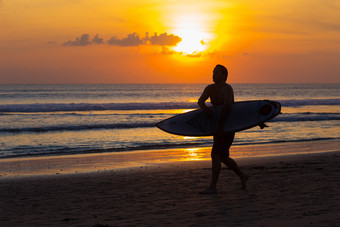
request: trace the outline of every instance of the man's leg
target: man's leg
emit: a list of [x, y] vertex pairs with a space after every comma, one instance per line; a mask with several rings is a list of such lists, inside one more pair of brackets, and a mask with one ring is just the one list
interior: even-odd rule
[[209, 188], [214, 190], [216, 191], [217, 182], [218, 180], [221, 168], [221, 160], [220, 155], [213, 153], [211, 154], [212, 162], [212, 180]]
[[235, 172], [240, 178], [242, 186], [242, 189], [246, 189], [246, 183], [248, 179], [248, 176], [242, 172], [237, 164], [232, 158], [228, 157], [223, 157], [221, 161], [229, 168]]
[[202, 194], [213, 194], [217, 193], [217, 188], [216, 190], [217, 184], [217, 183], [221, 168], [221, 159], [220, 155], [212, 152], [211, 154], [212, 162], [212, 176], [211, 183], [207, 190], [200, 192]]
[[248, 176], [241, 171], [238, 165], [233, 159], [229, 157], [229, 150], [234, 140], [235, 134], [236, 133], [232, 133], [230, 134], [226, 134], [225, 137], [224, 141], [225, 143], [225, 148], [226, 152], [221, 156], [221, 162], [222, 162], [229, 168], [235, 172], [240, 178], [242, 186], [242, 190], [246, 188], [246, 183], [248, 179]]

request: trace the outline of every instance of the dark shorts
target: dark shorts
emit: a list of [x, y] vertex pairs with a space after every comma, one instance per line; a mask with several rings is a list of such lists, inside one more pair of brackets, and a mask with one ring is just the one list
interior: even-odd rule
[[229, 156], [229, 149], [233, 142], [235, 135], [235, 133], [224, 133], [226, 134], [222, 134], [214, 135], [213, 138], [214, 143], [212, 149], [212, 153], [216, 154], [225, 155]]

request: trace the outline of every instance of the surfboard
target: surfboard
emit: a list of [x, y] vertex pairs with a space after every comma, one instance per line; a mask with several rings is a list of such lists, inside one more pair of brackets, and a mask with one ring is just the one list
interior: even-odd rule
[[[248, 129], [256, 126], [261, 125], [270, 120], [279, 114], [281, 110], [281, 105], [279, 102], [267, 100], [257, 100], [253, 101], [248, 101], [236, 102], [231, 105], [231, 109], [225, 121], [224, 128], [224, 132], [236, 132]], [[211, 109], [214, 115], [209, 120], [202, 109], [198, 109], [168, 118], [156, 124], [159, 129], [172, 134], [186, 136], [209, 136], [213, 135], [216, 129], [218, 120], [221, 112], [222, 106], [212, 106]]]

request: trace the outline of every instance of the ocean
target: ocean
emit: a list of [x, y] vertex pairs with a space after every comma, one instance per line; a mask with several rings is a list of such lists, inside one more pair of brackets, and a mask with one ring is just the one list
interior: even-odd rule
[[[185, 137], [168, 134], [155, 127], [155, 123], [180, 113], [197, 108], [197, 100], [207, 84], [110, 84], [100, 85], [0, 85], [0, 158], [28, 157], [37, 156], [137, 151], [141, 150], [204, 147], [212, 146], [212, 137]], [[269, 127], [262, 130], [258, 127], [237, 133], [234, 142], [234, 146], [258, 144], [270, 144], [324, 140], [340, 140], [340, 84], [230, 84], [234, 87], [235, 101], [256, 100], [268, 99], [280, 102], [282, 106], [282, 114], [268, 122]]]

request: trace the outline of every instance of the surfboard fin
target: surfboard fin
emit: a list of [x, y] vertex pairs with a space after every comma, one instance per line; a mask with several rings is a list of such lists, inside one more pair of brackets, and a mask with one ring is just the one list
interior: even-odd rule
[[263, 129], [266, 127], [270, 127], [268, 126], [264, 123], [260, 123], [259, 126], [262, 130]]

